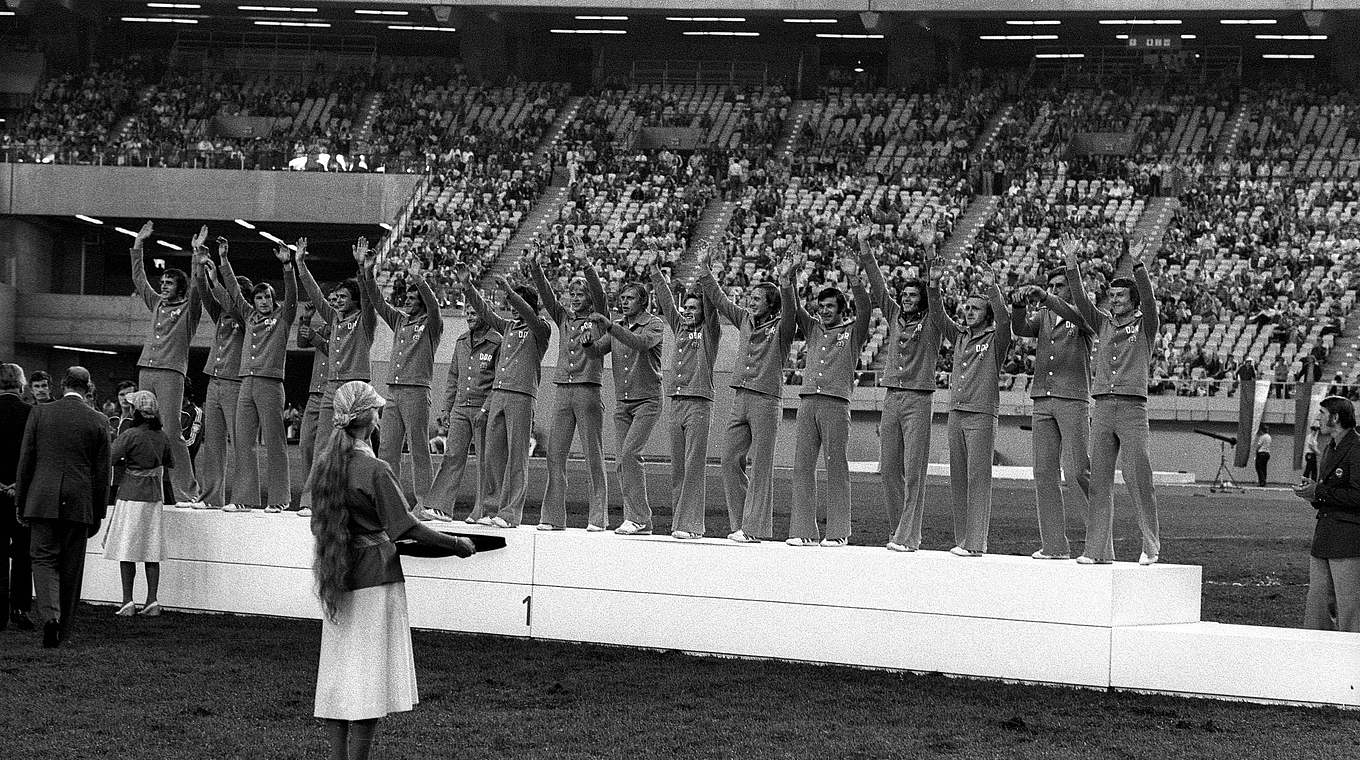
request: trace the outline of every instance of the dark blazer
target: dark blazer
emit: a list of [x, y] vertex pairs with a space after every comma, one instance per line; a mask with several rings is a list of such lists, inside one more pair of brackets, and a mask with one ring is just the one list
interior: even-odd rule
[[1360, 557], [1360, 438], [1355, 429], [1347, 432], [1337, 444], [1328, 444], [1321, 457], [1318, 483], [1312, 504], [1317, 510], [1317, 523], [1311, 552], [1312, 556], [1324, 559]]
[[0, 397], [0, 484], [14, 484], [21, 446], [27, 421], [33, 407], [15, 393], [2, 393]]
[[110, 482], [110, 448], [105, 417], [76, 396], [66, 396], [49, 404], [39, 405], [32, 410], [25, 430], [17, 475], [17, 501], [24, 519], [66, 520], [97, 527], [105, 516]]

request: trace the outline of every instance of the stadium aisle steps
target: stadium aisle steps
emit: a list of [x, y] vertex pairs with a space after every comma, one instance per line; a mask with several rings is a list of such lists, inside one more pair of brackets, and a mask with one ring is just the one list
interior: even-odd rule
[[1000, 131], [1002, 126], [1009, 117], [1014, 107], [1013, 104], [1006, 104], [997, 111], [989, 120], [980, 132], [972, 151], [972, 156], [976, 161], [988, 150]]
[[380, 91], [371, 91], [366, 93], [363, 100], [358, 109], [358, 113], [361, 114], [359, 123], [354, 132], [354, 142], [359, 143], [365, 143], [371, 138], [373, 125], [379, 112], [382, 102], [382, 96]]
[[976, 196], [968, 206], [964, 214], [955, 226], [952, 234], [945, 241], [940, 255], [946, 263], [951, 264], [958, 261], [967, 247], [973, 242], [988, 220], [994, 215], [998, 202], [998, 196]]
[[1226, 156], [1235, 155], [1237, 143], [1247, 122], [1248, 116], [1248, 108], [1246, 100], [1239, 103], [1234, 113], [1229, 119], [1227, 127], [1221, 132], [1218, 142], [1215, 147], [1211, 165], [1215, 166]]
[[[541, 161], [559, 140], [567, 125], [573, 122], [584, 100], [584, 96], [572, 96], [562, 106], [553, 122], [545, 133], [534, 154], [535, 163]], [[553, 184], [557, 185], [557, 177], [555, 172]], [[565, 172], [562, 179], [565, 183]]]
[[479, 285], [484, 291], [489, 288], [494, 275], [508, 273], [513, 269], [532, 240], [535, 234], [549, 230], [558, 210], [566, 200], [569, 188], [564, 185], [549, 187], [536, 202], [528, 217], [516, 232], [494, 263], [486, 271]]
[[781, 132], [777, 141], [779, 153], [785, 158], [791, 156], [794, 150], [800, 130], [813, 111], [816, 100], [795, 100], [790, 107]]
[[1159, 245], [1171, 221], [1180, 205], [1178, 199], [1169, 197], [1157, 197], [1148, 199], [1143, 213], [1133, 230], [1134, 237], [1141, 237], [1150, 245]]
[[677, 271], [672, 273], [674, 280], [681, 282], [688, 288], [697, 276], [699, 271], [693, 266], [693, 257], [701, 246], [707, 243], [717, 244], [722, 240], [737, 203], [714, 197], [705, 207], [686, 252], [686, 260], [677, 266]]

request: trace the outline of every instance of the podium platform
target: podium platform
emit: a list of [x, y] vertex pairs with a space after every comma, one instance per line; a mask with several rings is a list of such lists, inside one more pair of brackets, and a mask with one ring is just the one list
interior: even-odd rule
[[[576, 530], [541, 532], [530, 526], [507, 531], [458, 523], [433, 527], [504, 536], [508, 546], [467, 560], [403, 557], [412, 624], [421, 628], [906, 670], [1021, 681], [1264, 700], [1360, 706], [1360, 635], [1200, 623], [1201, 569], [1195, 566], [1118, 564], [1095, 566], [1003, 555], [963, 558], [936, 551], [897, 553], [876, 547], [796, 548], [779, 543], [737, 544], [721, 539], [678, 541], [665, 536], [630, 537]], [[162, 567], [161, 602], [169, 608], [317, 618], [320, 612], [312, 592], [310, 521], [292, 514], [231, 513], [165, 509], [167, 558]], [[102, 559], [101, 537], [94, 538], [86, 565], [85, 598], [94, 601], [117, 601], [121, 595], [116, 564]]]

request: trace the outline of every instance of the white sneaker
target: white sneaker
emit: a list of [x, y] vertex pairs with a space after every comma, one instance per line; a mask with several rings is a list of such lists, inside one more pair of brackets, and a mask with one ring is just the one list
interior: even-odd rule
[[202, 509], [209, 507], [201, 501], [181, 501], [175, 503], [173, 506], [178, 509]]
[[587, 532], [604, 532], [608, 529], [603, 526], [592, 524], [588, 524], [587, 528]]
[[790, 537], [785, 542], [788, 546], [805, 547], [816, 546], [818, 542], [814, 539], [795, 537]]
[[917, 550], [907, 546], [893, 542], [887, 542], [886, 547], [889, 551], [900, 552], [913, 552]]
[[313, 510], [309, 507], [303, 507], [296, 511], [299, 517], [309, 517], [313, 515]]
[[1159, 555], [1149, 555], [1145, 553], [1142, 553], [1138, 561], [1139, 565], [1146, 566], [1156, 564], [1159, 560]]
[[741, 529], [729, 534], [727, 537], [731, 541], [739, 543], [755, 543], [759, 542], [759, 539], [746, 535]]
[[630, 520], [625, 520], [614, 532], [619, 535], [651, 535], [652, 531], [650, 527], [635, 522]]
[[249, 505], [237, 503], [230, 503], [222, 506], [222, 511], [227, 512], [248, 512], [252, 510]]
[[200, 509], [205, 510], [212, 509], [216, 509], [219, 507], [203, 502], [193, 502], [191, 506], [192, 509]]
[[690, 540], [703, 538], [702, 534], [680, 530], [676, 530], [671, 533], [672, 538], [683, 540]]
[[495, 524], [495, 518], [488, 516], [483, 516], [475, 521], [475, 525], [476, 524], [487, 526], [491, 526]]
[[963, 548], [962, 546], [955, 546], [949, 550], [952, 555], [962, 557], [976, 557], [983, 556], [983, 552], [977, 552]]
[[423, 506], [416, 508], [415, 515], [418, 519], [423, 521], [452, 522], [454, 518], [440, 510]]
[[481, 521], [481, 519], [472, 517], [470, 514], [468, 517], [464, 518], [463, 522], [470, 525], [479, 524]]
[[1030, 558], [1042, 560], [1064, 560], [1071, 559], [1070, 554], [1059, 554], [1051, 555], [1044, 553], [1042, 549], [1032, 553]]
[[560, 528], [549, 523], [544, 523], [540, 522], [542, 523], [537, 524], [536, 529], [540, 531], [555, 531], [564, 530], [564, 528]]
[[491, 518], [490, 523], [495, 527], [508, 529], [515, 527], [503, 519], [498, 516]]
[[820, 541], [820, 546], [830, 548], [847, 546], [848, 542], [848, 538], [825, 538]]
[[1087, 556], [1084, 555], [1077, 557], [1076, 562], [1083, 565], [1088, 565], [1111, 564], [1111, 560], [1100, 560]]

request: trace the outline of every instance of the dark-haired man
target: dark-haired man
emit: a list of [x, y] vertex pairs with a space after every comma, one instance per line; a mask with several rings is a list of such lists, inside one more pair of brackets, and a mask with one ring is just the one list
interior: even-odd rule
[[490, 523], [491, 518], [484, 516], [484, 501], [487, 494], [494, 491], [499, 472], [493, 472], [498, 466], [488, 461], [486, 442], [486, 414], [483, 408], [491, 391], [503, 337], [487, 325], [474, 309], [466, 312], [467, 330], [455, 340], [446, 386], [446, 398], [442, 416], [446, 420], [447, 434], [442, 460], [430, 491], [428, 512], [448, 515], [453, 512], [456, 499], [456, 490], [465, 470], [469, 445], [474, 445], [478, 460], [478, 475], [474, 492], [473, 509], [463, 520], [469, 524]]
[[1315, 482], [1306, 478], [1294, 491], [1296, 495], [1310, 502], [1315, 509], [1317, 520], [1309, 558], [1309, 586], [1305, 609], [1304, 626], [1311, 629], [1360, 633], [1360, 437], [1356, 432], [1356, 417], [1354, 403], [1344, 397], [1330, 396], [1320, 402], [1320, 437], [1326, 441], [1320, 468], [1320, 479]]
[[[842, 261], [842, 269], [850, 281], [855, 303], [855, 315], [851, 319], [846, 296], [836, 287], [823, 288], [817, 295], [817, 317], [813, 317], [795, 297], [795, 317], [806, 346], [806, 360], [796, 419], [796, 435], [789, 545], [835, 547], [846, 546], [851, 530], [851, 508], [847, 448], [850, 417], [850, 401], [860, 352], [867, 338], [872, 307], [867, 290], [861, 284], [857, 265], [853, 257]], [[817, 522], [816, 473], [818, 458], [824, 451], [827, 474], [826, 537], [820, 540]]]
[[50, 375], [46, 371], [38, 370], [32, 373], [29, 384], [28, 391], [34, 404], [49, 403], [53, 400]]
[[[196, 481], [191, 457], [179, 423], [179, 413], [183, 404], [189, 347], [201, 316], [201, 295], [196, 283], [200, 278], [197, 259], [191, 258], [193, 281], [180, 269], [166, 269], [161, 275], [158, 290], [153, 290], [148, 280], [143, 259], [145, 242], [153, 234], [153, 222], [147, 221], [137, 234], [130, 252], [132, 277], [135, 290], [152, 314], [151, 325], [138, 362], [138, 389], [152, 392], [157, 397], [164, 432], [169, 440], [173, 459], [171, 479], [178, 506], [193, 506], [200, 503], [199, 485]], [[208, 234], [206, 225], [192, 239], [194, 250], [201, 248]]]
[[[346, 279], [338, 284], [328, 299], [310, 272], [305, 260], [305, 251], [300, 250], [297, 259], [297, 274], [309, 299], [330, 331], [327, 348], [329, 367], [327, 388], [322, 397], [317, 423], [314, 447], [320, 448], [332, 433], [334, 413], [334, 393], [343, 383], [353, 380], [367, 381], [371, 378], [370, 354], [377, 318], [374, 306], [364, 295], [357, 279]], [[361, 236], [353, 247], [352, 255], [361, 268], [370, 255], [368, 240]], [[301, 501], [300, 516], [310, 516], [311, 494], [305, 483]]]
[[[1066, 531], [1067, 514], [1060, 485], [1063, 473], [1061, 462], [1066, 453], [1068, 479], [1077, 487], [1073, 495], [1084, 522], [1089, 508], [1091, 467], [1089, 450], [1090, 412], [1090, 358], [1094, 333], [1084, 318], [1070, 305], [1069, 271], [1060, 267], [1047, 273], [1047, 290], [1031, 285], [1018, 290], [1012, 306], [1012, 329], [1016, 336], [1037, 338], [1034, 378], [1031, 386], [1034, 483], [1041, 547], [1030, 556], [1037, 559], [1070, 559], [1070, 545]], [[1027, 302], [1036, 302], [1040, 308], [1032, 314], [1026, 309]]]
[[[222, 508], [230, 503], [227, 495], [232, 482], [231, 474], [237, 409], [241, 386], [240, 367], [244, 333], [243, 325], [231, 303], [226, 290], [218, 280], [215, 265], [205, 256], [200, 256], [199, 275], [199, 289], [205, 294], [204, 307], [215, 326], [213, 341], [203, 371], [210, 378], [203, 408], [204, 419], [197, 468], [204, 506]], [[247, 280], [239, 286], [249, 290], [253, 285]], [[131, 410], [124, 405], [124, 417], [131, 417]], [[226, 250], [226, 239], [220, 239], [221, 250]], [[121, 383], [118, 392], [123, 395]]]
[[[729, 540], [744, 544], [773, 536], [773, 466], [783, 382], [783, 368], [796, 332], [792, 267], [798, 252], [792, 250], [776, 272], [779, 283], [759, 282], [747, 288], [743, 308], [729, 299], [711, 272], [711, 253], [705, 249], [700, 256], [699, 287], [721, 315], [741, 331], [731, 379], [735, 394], [722, 460], [723, 481], [729, 516]], [[746, 468], [749, 460], [749, 480]]]
[[[866, 248], [861, 265], [870, 282], [872, 297], [881, 310], [888, 327], [885, 359], [878, 383], [887, 389], [880, 421], [881, 469], [889, 528], [892, 532], [886, 546], [890, 550], [901, 552], [916, 551], [920, 547], [932, 421], [932, 399], [936, 388], [935, 373], [942, 337], [937, 321], [928, 317], [926, 284], [920, 279], [909, 280], [902, 286], [899, 300], [890, 296], [875, 256]], [[917, 234], [927, 261], [934, 256], [935, 232], [928, 229]]]
[[506, 277], [497, 274], [495, 280], [516, 316], [512, 319], [496, 313], [486, 301], [465, 270], [460, 268], [456, 274], [465, 287], [469, 304], [490, 327], [502, 335], [502, 342], [491, 393], [487, 401], [487, 462], [502, 465], [503, 470], [496, 479], [497, 489], [486, 498], [485, 511], [497, 513], [490, 520], [492, 525], [502, 528], [518, 527], [522, 520], [527, 488], [529, 441], [534, 415], [534, 404], [541, 375], [542, 361], [551, 337], [551, 324], [539, 314], [538, 294], [532, 288], [511, 285]]
[[35, 407], [26, 426], [14, 488], [21, 519], [31, 527], [31, 552], [38, 613], [43, 623], [43, 647], [58, 647], [70, 633], [73, 614], [80, 597], [87, 538], [96, 534], [107, 509], [110, 468], [110, 444], [104, 417], [84, 401], [91, 385], [89, 371], [75, 365], [68, 370], [62, 384], [63, 398], [50, 404]]
[[1108, 564], [1114, 560], [1113, 527], [1113, 488], [1116, 465], [1122, 452], [1124, 479], [1135, 508], [1143, 540], [1139, 563], [1147, 566], [1158, 561], [1160, 548], [1157, 504], [1152, 481], [1147, 408], [1148, 366], [1160, 325], [1153, 287], [1143, 256], [1150, 248], [1140, 242], [1131, 248], [1126, 238], [1115, 272], [1122, 271], [1126, 261], [1131, 261], [1132, 278], [1120, 276], [1109, 282], [1107, 311], [1095, 307], [1080, 281], [1080, 241], [1069, 237], [1061, 242], [1068, 273], [1079, 283], [1070, 290], [1075, 307], [1097, 334], [1097, 346], [1093, 362], [1091, 439], [1092, 465], [1090, 503], [1084, 553], [1077, 561], [1082, 564]]
[[659, 262], [654, 262], [649, 270], [660, 311], [675, 336], [676, 343], [673, 356], [670, 428], [671, 434], [672, 482], [671, 488], [673, 508], [672, 537], [679, 539], [701, 539], [705, 533], [706, 475], [707, 450], [713, 399], [713, 369], [721, 334], [717, 311], [711, 300], [697, 292], [685, 295], [682, 309], [677, 309], [669, 280], [661, 270]]
[[433, 476], [429, 445], [429, 420], [435, 353], [442, 338], [444, 324], [437, 297], [424, 276], [414, 271], [408, 273], [412, 281], [403, 294], [403, 309], [398, 309], [390, 305], [379, 292], [374, 271], [375, 260], [370, 259], [361, 265], [361, 283], [378, 315], [393, 332], [393, 345], [390, 353], [385, 397], [390, 403], [385, 407], [379, 457], [389, 464], [398, 483], [404, 487], [401, 468], [403, 443], [407, 444], [411, 456], [414, 514], [420, 519], [443, 520], [447, 515], [426, 508]]

